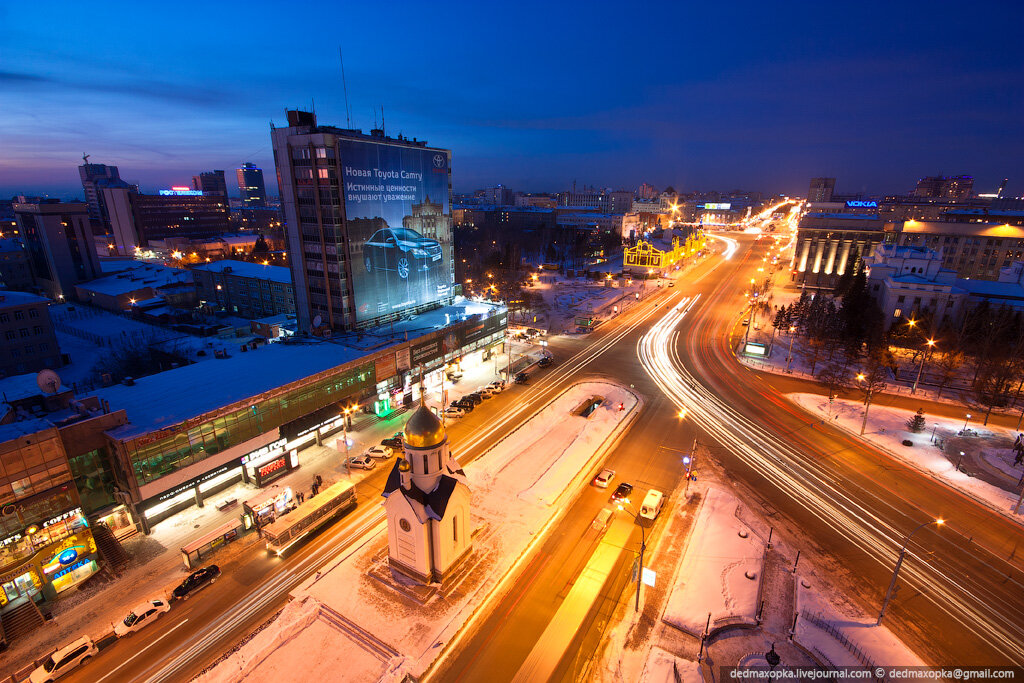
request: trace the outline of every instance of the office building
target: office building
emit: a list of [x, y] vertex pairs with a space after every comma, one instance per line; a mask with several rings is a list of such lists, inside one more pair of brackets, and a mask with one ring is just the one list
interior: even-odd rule
[[493, 187], [485, 188], [483, 192], [483, 200], [486, 204], [503, 206], [513, 204], [515, 200], [515, 195], [511, 189], [502, 185], [498, 185]]
[[246, 162], [236, 170], [238, 185], [242, 201], [243, 207], [248, 209], [265, 207], [267, 202], [263, 171], [253, 164]]
[[198, 175], [192, 177], [192, 189], [197, 190], [202, 192], [204, 196], [211, 196], [227, 198], [227, 190], [225, 174], [225, 170], [215, 170], [207, 172], [202, 172]]
[[101, 164], [84, 163], [78, 167], [88, 209], [89, 219], [104, 228], [109, 224], [109, 217], [102, 191], [107, 188], [120, 188], [138, 191], [137, 187], [122, 180], [119, 175], [118, 167]]
[[50, 301], [44, 297], [29, 293], [4, 290], [0, 290], [0, 373], [3, 377], [41, 370], [45, 368], [59, 368], [62, 364], [61, 354], [48, 309]]
[[109, 211], [112, 236], [117, 253], [121, 255], [131, 255], [139, 247], [147, 247], [150, 241], [177, 237], [193, 239], [214, 237], [231, 231], [227, 198], [223, 196], [207, 196], [200, 190], [193, 190], [186, 187], [174, 187], [153, 195], [142, 194], [121, 188], [103, 190], [104, 198]]
[[812, 203], [827, 202], [832, 201], [832, 196], [834, 191], [836, 178], [826, 177], [819, 177], [817, 178], [812, 178], [810, 183], [807, 201]]
[[974, 179], [970, 176], [966, 175], [947, 177], [941, 175], [925, 177], [919, 180], [912, 196], [923, 198], [967, 199], [972, 196]]
[[289, 110], [286, 128], [273, 128], [271, 132], [283, 207], [299, 331], [317, 333], [373, 326], [450, 303], [454, 298], [450, 172], [450, 152], [415, 139], [387, 137], [382, 129], [367, 133], [318, 124], [314, 113]]
[[74, 296], [74, 284], [96, 278], [102, 273], [96, 252], [86, 203], [63, 203], [56, 201], [48, 200], [40, 203], [14, 203], [14, 209], [19, 232], [27, 252], [29, 267], [32, 273], [35, 286], [52, 299], [59, 300]]
[[199, 290], [198, 294], [200, 302], [220, 311], [252, 320], [283, 314], [295, 314], [294, 292], [289, 268], [232, 260], [222, 260], [196, 266], [190, 271]]
[[35, 287], [28, 261], [27, 253], [20, 239], [12, 238], [0, 238], [0, 289], [5, 289], [23, 291], [32, 291]]

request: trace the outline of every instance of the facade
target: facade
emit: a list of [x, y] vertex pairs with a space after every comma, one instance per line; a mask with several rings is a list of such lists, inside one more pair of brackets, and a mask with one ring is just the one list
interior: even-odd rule
[[1024, 258], [1024, 227], [1002, 223], [952, 222], [943, 221], [907, 221], [894, 224], [894, 242], [899, 245], [925, 247], [942, 253], [943, 267], [954, 271], [958, 278], [985, 280], [998, 280], [1001, 270]]
[[526, 194], [516, 192], [514, 200], [514, 205], [518, 207], [532, 207], [554, 209], [557, 205], [557, 198], [548, 195]]
[[974, 180], [971, 176], [965, 175], [947, 177], [940, 175], [927, 177], [919, 180], [913, 193], [914, 197], [931, 198], [964, 199], [972, 197]]
[[245, 162], [240, 168], [236, 169], [237, 182], [241, 196], [243, 207], [249, 209], [267, 207], [267, 201], [263, 171], [252, 163]]
[[103, 190], [103, 196], [110, 216], [111, 228], [117, 253], [123, 255], [132, 255], [138, 248], [148, 246], [150, 241], [177, 237], [192, 239], [214, 237], [230, 231], [228, 202], [226, 196], [205, 196], [202, 191], [183, 188], [163, 189], [159, 195], [147, 195], [120, 188]]
[[894, 241], [893, 226], [885, 224], [877, 215], [853, 213], [808, 213], [802, 217], [799, 224], [793, 262], [791, 266], [792, 281], [796, 284], [826, 288], [832, 288], [840, 276], [856, 265], [855, 260], [871, 253], [882, 242], [890, 243]]
[[135, 186], [120, 179], [118, 167], [101, 164], [92, 164], [86, 163], [78, 167], [88, 208], [89, 218], [104, 226], [109, 225], [109, 215], [102, 192], [106, 188], [119, 188], [137, 190]]
[[26, 249], [30, 269], [36, 286], [52, 299], [59, 300], [74, 296], [74, 284], [96, 278], [102, 273], [96, 252], [86, 204], [53, 202], [48, 201], [37, 203], [15, 203], [14, 209], [20, 235]]
[[283, 314], [295, 314], [294, 292], [289, 268], [231, 260], [223, 260], [200, 265], [191, 269], [192, 276], [199, 290], [198, 294], [200, 301], [231, 314], [250, 319], [257, 319]]
[[498, 185], [494, 187], [485, 188], [483, 192], [483, 202], [487, 204], [502, 206], [509, 205], [513, 205], [515, 201], [515, 193], [509, 188], [502, 185]]
[[[162, 296], [167, 301], [195, 303], [193, 276], [188, 270], [172, 268], [152, 263], [139, 262], [137, 266], [89, 282], [76, 285], [76, 296], [78, 300], [87, 302], [102, 309], [118, 312], [131, 310], [136, 303]], [[191, 290], [191, 297], [183, 290]]]
[[[454, 271], [451, 216], [450, 152], [414, 139], [386, 137], [382, 129], [367, 135], [359, 131], [318, 125], [314, 113], [289, 110], [287, 128], [273, 128], [271, 132], [281, 194], [299, 330], [320, 334], [370, 327], [449, 304], [454, 298]], [[408, 220], [424, 220], [429, 209], [435, 233], [432, 237], [404, 226]]]
[[34, 282], [28, 260], [28, 255], [20, 239], [12, 238], [0, 239], [0, 289], [6, 289], [22, 291], [32, 291], [34, 287]]
[[660, 241], [638, 241], [636, 245], [623, 249], [623, 270], [628, 273], [640, 276], [652, 276], [662, 277], [674, 269], [678, 269], [684, 259], [694, 256], [706, 248], [705, 235], [698, 231], [683, 239], [677, 236], [671, 238], [671, 245]]
[[192, 188], [202, 192], [204, 196], [213, 196], [227, 198], [227, 190], [225, 174], [225, 170], [212, 170], [214, 171], [202, 172], [192, 178]]
[[465, 474], [451, 452], [448, 438], [441, 421], [422, 403], [406, 423], [403, 436], [403, 457], [397, 458], [382, 493], [387, 519], [389, 561], [391, 569], [423, 583], [443, 582], [471, 551], [470, 505], [471, 495]]
[[579, 192], [575, 190], [558, 193], [558, 207], [568, 207], [573, 210], [590, 210], [602, 213], [625, 213], [633, 211], [634, 195], [632, 191], [615, 191], [609, 192], [595, 190], [592, 188]]
[[811, 178], [807, 200], [809, 202], [830, 202], [834, 191], [836, 178], [828, 177]]
[[48, 309], [50, 301], [43, 297], [28, 293], [0, 290], [0, 377], [3, 377], [41, 370], [45, 368], [57, 368], [62, 365], [61, 354]]

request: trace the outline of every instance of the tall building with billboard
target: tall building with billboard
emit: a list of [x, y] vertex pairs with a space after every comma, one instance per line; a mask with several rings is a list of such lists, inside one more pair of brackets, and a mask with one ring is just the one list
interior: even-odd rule
[[427, 146], [425, 141], [386, 137], [383, 130], [362, 131], [318, 125], [314, 113], [288, 110], [288, 126], [271, 130], [294, 287], [298, 329], [318, 334], [373, 326], [453, 302], [454, 281], [449, 150]]
[[237, 180], [241, 198], [244, 208], [250, 208], [265, 207], [267, 203], [263, 171], [252, 163], [245, 162], [240, 168], [236, 169]]

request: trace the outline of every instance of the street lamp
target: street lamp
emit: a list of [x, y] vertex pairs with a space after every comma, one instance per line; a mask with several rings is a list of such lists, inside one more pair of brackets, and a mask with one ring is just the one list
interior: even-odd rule
[[792, 348], [794, 337], [794, 332], [796, 331], [796, 327], [791, 325], [789, 328], [790, 339], [789, 348], [787, 355], [787, 362], [786, 369], [787, 373], [790, 372], [791, 363], [792, 359]]
[[910, 394], [915, 394], [922, 375], [924, 364], [927, 356], [929, 356], [936, 343], [934, 339], [927, 340], [928, 350], [927, 352], [922, 354], [919, 370]]
[[[616, 506], [620, 510], [624, 510], [633, 517], [635, 522], [641, 529], [642, 538], [637, 579], [635, 606], [635, 611], [639, 612], [640, 590], [643, 568], [643, 559], [646, 548], [645, 533], [645, 528], [640, 519], [639, 515], [631, 510], [626, 510], [621, 503]], [[621, 502], [632, 507], [628, 498], [624, 498]]]
[[[865, 409], [861, 428], [860, 435], [864, 434], [866, 428], [866, 424], [874, 388], [873, 383], [869, 382], [867, 386], [867, 395], [865, 403]], [[866, 377], [863, 373], [859, 373], [856, 377], [859, 381], [865, 381]]]
[[348, 425], [348, 419], [353, 407], [352, 406], [348, 406], [343, 409], [343, 436], [345, 448], [345, 455], [346, 473], [349, 478], [351, 478], [351, 473], [349, 459], [349, 443], [347, 435]]
[[924, 522], [911, 531], [905, 540], [901, 548], [891, 581], [887, 591], [877, 620], [876, 625], [881, 625], [888, 604], [892, 596], [900, 569], [904, 559], [907, 547], [912, 537], [917, 531], [926, 526], [931, 524], [935, 524], [940, 527], [944, 524], [945, 520], [941, 518]]
[[969, 421], [972, 416], [971, 414], [966, 414], [966, 417], [964, 425], [961, 431], [961, 435], [963, 435], [966, 433], [967, 425]]

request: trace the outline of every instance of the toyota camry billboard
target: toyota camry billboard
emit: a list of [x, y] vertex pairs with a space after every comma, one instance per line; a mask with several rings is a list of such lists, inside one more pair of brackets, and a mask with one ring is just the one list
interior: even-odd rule
[[378, 143], [353, 141], [339, 143], [343, 179], [357, 324], [389, 314], [439, 301], [451, 296], [454, 284], [449, 173], [450, 156], [448, 151]]

